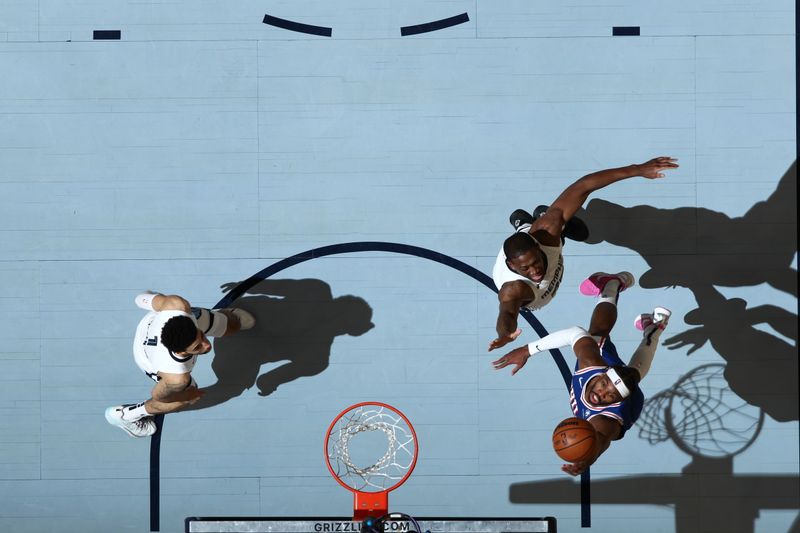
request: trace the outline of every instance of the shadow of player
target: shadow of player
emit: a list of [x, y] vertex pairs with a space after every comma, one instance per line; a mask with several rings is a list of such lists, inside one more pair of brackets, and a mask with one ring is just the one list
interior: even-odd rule
[[[728, 388], [722, 364], [714, 363], [697, 367], [677, 380], [674, 385], [647, 400], [642, 416], [637, 423], [640, 437], [644, 436], [651, 444], [671, 440], [692, 458], [679, 474], [647, 474], [623, 477], [606, 477], [592, 480], [592, 499], [594, 504], [609, 505], [647, 505], [670, 506], [674, 511], [674, 530], [678, 533], [705, 531], [733, 533], [754, 533], [757, 520], [764, 510], [797, 510], [800, 493], [800, 478], [795, 474], [743, 474], [734, 472], [733, 458], [747, 449], [758, 437], [762, 427], [763, 415], [759, 409], [748, 405]], [[559, 479], [513, 483], [509, 488], [509, 502], [523, 504], [564, 504], [581, 502], [581, 486], [572, 480]], [[796, 518], [790, 530], [796, 533], [800, 519]]]
[[[687, 324], [698, 326], [664, 340], [664, 345], [673, 350], [689, 346], [688, 356], [708, 342], [727, 363], [724, 373], [725, 378], [733, 391], [750, 404], [759, 407], [774, 419], [782, 422], [798, 420], [798, 365], [797, 344], [798, 326], [796, 314], [773, 305], [763, 305], [747, 309], [747, 302], [740, 298], [726, 299], [713, 287], [691, 287], [699, 307], [687, 313], [684, 319]], [[792, 340], [792, 344], [753, 326], [764, 323], [782, 335]]]
[[[759, 407], [777, 421], [798, 420], [798, 394], [797, 313], [772, 305], [764, 305], [748, 309], [746, 301], [740, 298], [726, 298], [714, 286], [741, 287], [765, 284], [797, 297], [797, 270], [791, 266], [797, 252], [796, 167], [795, 161], [780, 180], [776, 189], [767, 200], [755, 203], [742, 217], [735, 218], [704, 208], [687, 207], [672, 209], [660, 209], [649, 206], [624, 207], [604, 200], [591, 200], [584, 213], [591, 231], [588, 243], [606, 242], [631, 249], [640, 254], [650, 267], [638, 280], [643, 288], [681, 286], [691, 290], [699, 307], [685, 315], [686, 324], [699, 326], [665, 339], [664, 344], [674, 349], [690, 346], [688, 355], [708, 342], [727, 363], [725, 376], [731, 387], [745, 401]], [[755, 327], [761, 324], [769, 325], [779, 336]]]
[[[373, 328], [371, 307], [361, 298], [347, 294], [334, 298], [329, 285], [318, 279], [282, 280], [267, 279], [260, 282], [235, 301], [233, 307], [245, 309], [254, 315], [257, 324], [251, 329], [229, 337], [214, 339], [214, 358], [211, 366], [218, 381], [204, 389], [205, 395], [188, 410], [197, 410], [217, 405], [237, 396], [256, 384], [259, 396], [268, 396], [280, 386], [299, 378], [318, 375], [328, 367], [331, 349], [335, 337], [345, 334], [359, 336]], [[288, 361], [273, 370], [260, 374], [262, 364]], [[239, 283], [227, 283], [221, 287], [229, 291]]]
[[638, 280], [643, 288], [679, 286], [687, 287], [716, 285], [729, 287], [752, 286], [764, 283], [797, 297], [797, 270], [791, 267], [797, 248], [796, 160], [781, 178], [775, 191], [764, 201], [757, 202], [742, 217], [733, 217], [706, 208], [688, 207], [662, 209], [644, 205], [626, 207], [601, 199], [590, 200], [582, 214], [590, 229], [590, 235], [586, 242], [595, 244], [603, 241], [637, 251], [650, 267]]

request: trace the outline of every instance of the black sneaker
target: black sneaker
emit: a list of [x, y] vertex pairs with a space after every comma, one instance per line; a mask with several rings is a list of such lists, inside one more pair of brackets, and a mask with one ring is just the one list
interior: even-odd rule
[[533, 212], [533, 218], [534, 220], [538, 219], [541, 215], [545, 213], [549, 207], [550, 206], [544, 205], [540, 205], [536, 207], [536, 208]]
[[562, 238], [565, 237], [578, 242], [586, 241], [589, 236], [589, 229], [585, 222], [579, 218], [573, 216], [566, 224], [563, 231]]
[[517, 209], [510, 215], [509, 220], [511, 224], [516, 231], [520, 226], [524, 224], [529, 224], [533, 223], [535, 219], [526, 211], [522, 209]]

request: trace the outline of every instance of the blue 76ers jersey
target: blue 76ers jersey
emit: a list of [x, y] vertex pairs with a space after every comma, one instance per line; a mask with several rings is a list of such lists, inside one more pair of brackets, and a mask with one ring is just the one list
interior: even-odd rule
[[[595, 366], [579, 369], [576, 361], [575, 371], [572, 377], [570, 396], [570, 405], [576, 417], [588, 420], [596, 416], [606, 416], [618, 421], [623, 426], [619, 438], [623, 437], [625, 433], [637, 420], [642, 410], [644, 399], [642, 392], [638, 386], [635, 392], [621, 402], [602, 406], [591, 406], [585, 396], [585, 386], [593, 378], [605, 372], [608, 367]], [[613, 343], [607, 338], [600, 346], [601, 355], [603, 359], [609, 366], [624, 364], [619, 357]]]

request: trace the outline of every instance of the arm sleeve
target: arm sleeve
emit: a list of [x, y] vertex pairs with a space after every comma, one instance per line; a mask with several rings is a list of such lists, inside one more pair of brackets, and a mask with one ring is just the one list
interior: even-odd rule
[[542, 338], [537, 341], [532, 342], [528, 344], [528, 350], [530, 355], [534, 355], [541, 352], [566, 346], [572, 346], [580, 339], [584, 337], [591, 337], [586, 330], [578, 326], [573, 327], [557, 331]]

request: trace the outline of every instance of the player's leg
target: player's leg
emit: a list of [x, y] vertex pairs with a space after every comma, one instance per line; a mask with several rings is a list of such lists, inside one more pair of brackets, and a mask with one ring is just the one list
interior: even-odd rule
[[660, 335], [667, 325], [672, 312], [667, 309], [662, 307], [656, 307], [653, 312], [639, 315], [636, 319], [634, 324], [636, 328], [643, 332], [643, 338], [640, 344], [635, 351], [628, 365], [638, 370], [640, 375], [640, 380], [644, 378], [649, 371], [654, 355], [659, 343]]
[[198, 327], [206, 336], [221, 337], [233, 334], [241, 330], [248, 330], [255, 326], [255, 319], [252, 314], [242, 309], [236, 308], [231, 308], [210, 310], [205, 308], [192, 308], [192, 311], [197, 321]]
[[599, 272], [592, 275], [581, 284], [580, 291], [586, 295], [598, 296], [599, 300], [594, 309], [590, 320], [589, 333], [593, 336], [607, 337], [614, 326], [617, 319], [617, 302], [619, 293], [635, 284], [635, 277], [630, 272], [622, 272], [615, 274], [610, 274]]
[[[157, 428], [151, 412], [147, 411], [146, 401], [138, 403], [120, 405], [109, 407], [105, 410], [105, 417], [108, 423], [121, 429], [133, 437], [145, 437], [154, 434]], [[147, 329], [148, 321], [147, 315], [140, 323], [135, 336], [133, 352], [135, 363], [150, 379], [157, 382], [159, 378], [144, 349], [145, 340], [150, 336]]]
[[[148, 400], [137, 404], [127, 404], [106, 408], [105, 417], [109, 423], [123, 430], [133, 437], [142, 437], [149, 436], [155, 433], [157, 429], [153, 417], [160, 414], [165, 414], [178, 411], [186, 407], [187, 402], [162, 402], [152, 398]], [[158, 388], [165, 389], [165, 384], [158, 374], [146, 372], [148, 376], [156, 382], [156, 386], [153, 390], [155, 395]], [[186, 373], [184, 377], [186, 382], [179, 385], [186, 389], [198, 386], [191, 374]]]

